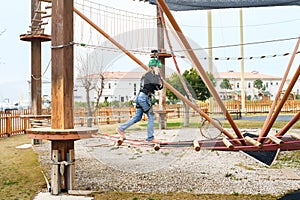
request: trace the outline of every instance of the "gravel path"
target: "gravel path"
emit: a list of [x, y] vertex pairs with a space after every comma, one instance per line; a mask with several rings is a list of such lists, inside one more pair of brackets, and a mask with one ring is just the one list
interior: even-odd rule
[[[163, 149], [156, 151], [148, 147], [131, 147], [127, 145], [116, 147], [112, 141], [95, 138], [80, 140], [75, 142], [76, 169], [75, 184], [75, 189], [82, 190], [117, 191], [142, 192], [160, 192], [160, 193], [184, 191], [200, 194], [204, 193], [225, 194], [239, 193], [240, 194], [281, 194], [286, 192], [300, 189], [300, 166], [274, 168], [276, 167], [266, 167], [250, 158], [241, 152], [228, 152], [201, 150], [197, 152], [190, 148], [177, 148]], [[156, 134], [157, 139], [169, 141], [175, 141], [187, 139], [200, 139], [198, 129], [181, 129], [179, 130], [168, 130]], [[49, 169], [50, 165], [50, 142], [45, 141], [42, 145], [33, 147], [40, 156], [40, 162], [42, 166]], [[140, 133], [132, 132], [127, 136], [137, 139], [142, 139], [146, 133]], [[47, 170], [48, 178], [51, 172]], [[258, 130], [250, 130], [254, 133]]]

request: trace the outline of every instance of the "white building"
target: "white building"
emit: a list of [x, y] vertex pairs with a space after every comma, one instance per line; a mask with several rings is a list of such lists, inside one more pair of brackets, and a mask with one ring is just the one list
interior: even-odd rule
[[[279, 88], [281, 84], [282, 78], [280, 77], [270, 75], [262, 74], [257, 71], [253, 71], [251, 72], [245, 72], [244, 75], [244, 80], [245, 94], [247, 99], [251, 99], [252, 100], [257, 98], [258, 96], [258, 89], [254, 87], [254, 81], [259, 79], [262, 80], [263, 84], [265, 87], [265, 92], [270, 94], [270, 99], [273, 100], [278, 91]], [[225, 93], [235, 92], [240, 94], [242, 89], [241, 78], [241, 73], [239, 72], [230, 71], [226, 72], [219, 72], [217, 76], [215, 76], [216, 80], [216, 88], [219, 93], [221, 98], [224, 99], [224, 98], [226, 94]], [[224, 91], [226, 90], [219, 87], [221, 83], [224, 79], [228, 79], [230, 83], [231, 85], [232, 83], [232, 90], [226, 91]], [[298, 80], [293, 88], [292, 92], [297, 95], [299, 95], [300, 91], [300, 81]], [[288, 86], [291, 80], [287, 80], [285, 84], [284, 83], [283, 91], [285, 91]]]
[[[100, 99], [100, 102], [104, 102], [106, 99], [108, 102], [117, 101], [122, 102], [126, 102], [133, 98], [139, 92], [140, 88], [140, 80], [144, 72], [105, 72], [103, 73], [104, 79], [104, 87], [102, 95]], [[86, 102], [86, 94], [83, 87], [80, 85], [81, 83], [77, 78], [76, 80], [74, 90], [74, 101], [77, 102]], [[94, 90], [90, 94], [92, 98], [96, 99], [97, 96]]]
[[[103, 93], [101, 97], [100, 102], [104, 102], [105, 98], [108, 102], [117, 101], [122, 102], [126, 102], [133, 98], [139, 91], [140, 87], [140, 80], [144, 72], [104, 72], [104, 88]], [[253, 87], [254, 80], [261, 79], [266, 89], [265, 91], [270, 93], [270, 100], [274, 99], [275, 96], [281, 83], [282, 78], [280, 77], [270, 75], [262, 74], [256, 71], [250, 72], [245, 72], [244, 76], [244, 80], [245, 92], [247, 98], [251, 100], [257, 98], [258, 94], [258, 90]], [[223, 100], [227, 94], [235, 92], [240, 94], [242, 88], [241, 81], [241, 72], [228, 71], [230, 72], [220, 72], [215, 76], [216, 84], [216, 89]], [[85, 92], [78, 79], [76, 79], [74, 91], [74, 100], [77, 102], [86, 102], [86, 96]], [[232, 86], [232, 90], [226, 91], [219, 86], [224, 79], [228, 79]], [[293, 92], [298, 95], [300, 94], [300, 82], [299, 79], [293, 89]], [[94, 90], [91, 94], [91, 98], [96, 99], [96, 94]], [[283, 90], [285, 90], [290, 82], [289, 79], [285, 84]]]

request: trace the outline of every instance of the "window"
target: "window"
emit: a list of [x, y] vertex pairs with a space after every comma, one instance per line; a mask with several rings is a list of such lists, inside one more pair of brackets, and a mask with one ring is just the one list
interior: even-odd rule
[[251, 88], [251, 83], [249, 82], [248, 84], [248, 88]]
[[108, 83], [108, 89], [111, 89], [111, 83]]
[[136, 83], [134, 83], [134, 95], [138, 94], [136, 92], [137, 88], [136, 87]]
[[239, 88], [239, 83], [237, 83], [236, 87]]

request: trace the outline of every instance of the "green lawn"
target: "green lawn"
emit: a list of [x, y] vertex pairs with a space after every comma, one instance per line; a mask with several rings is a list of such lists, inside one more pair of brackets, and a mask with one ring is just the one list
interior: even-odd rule
[[38, 157], [36, 153], [31, 148], [23, 149], [17, 149], [16, 146], [32, 142], [27, 135], [20, 135], [7, 138], [0, 138], [0, 200], [26, 200], [33, 199], [34, 195], [42, 188], [46, 187], [45, 181], [41, 172], [41, 168], [38, 161]]

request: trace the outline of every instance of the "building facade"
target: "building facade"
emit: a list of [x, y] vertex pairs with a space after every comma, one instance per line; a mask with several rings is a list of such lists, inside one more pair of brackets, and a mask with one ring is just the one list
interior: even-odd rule
[[[132, 99], [136, 96], [140, 89], [140, 80], [144, 72], [104, 72], [104, 87], [100, 102], [104, 102], [105, 100], [109, 102], [117, 101], [120, 102], [126, 102]], [[244, 82], [246, 99], [253, 100], [260, 98], [258, 89], [254, 87], [254, 81], [258, 79], [262, 80], [265, 89], [264, 93], [268, 96], [270, 100], [273, 100], [279, 89], [282, 79], [281, 77], [274, 76], [270, 75], [262, 74], [257, 71], [250, 72], [244, 72]], [[227, 71], [229, 72], [220, 72], [214, 75], [216, 83], [216, 89], [220, 95], [221, 99], [232, 98], [239, 100], [242, 88], [241, 79], [241, 72]], [[74, 102], [86, 102], [86, 95], [84, 89], [80, 83], [80, 78], [77, 78], [75, 83], [74, 92]], [[232, 87], [232, 90], [226, 90], [220, 87], [221, 82], [225, 79], [228, 79]], [[298, 80], [292, 91], [294, 94], [299, 95], [300, 93], [300, 81]], [[97, 95], [95, 91], [91, 91], [90, 95], [92, 101], [96, 99]], [[284, 86], [283, 91], [289, 86], [290, 80], [287, 80]]]
[[[132, 99], [136, 96], [140, 89], [140, 80], [144, 72], [103, 72], [104, 80], [104, 86], [102, 95], [99, 102], [105, 102], [103, 101], [111, 102], [115, 101], [122, 102], [126, 102]], [[84, 89], [81, 84], [80, 78], [77, 78], [75, 83], [74, 92], [74, 102], [86, 102], [86, 93]], [[95, 90], [90, 92], [91, 101], [96, 101], [97, 95]]]
[[[244, 88], [246, 99], [251, 100], [262, 98], [262, 94], [269, 97], [270, 100], [274, 100], [275, 97], [278, 91], [282, 81], [282, 78], [280, 77], [270, 75], [262, 74], [257, 71], [250, 72], [244, 72]], [[229, 72], [220, 72], [215, 76], [216, 84], [216, 88], [219, 93], [221, 98], [224, 99], [229, 96], [233, 96], [236, 100], [241, 93], [242, 88], [241, 77], [241, 72], [227, 71]], [[219, 86], [224, 79], [228, 79], [233, 89], [227, 90], [223, 89]], [[292, 93], [299, 96], [300, 90], [300, 81], [298, 80], [293, 88]], [[254, 85], [255, 80], [261, 80], [265, 90], [258, 90]], [[283, 88], [283, 93], [289, 85], [290, 81], [291, 80], [287, 80]]]

